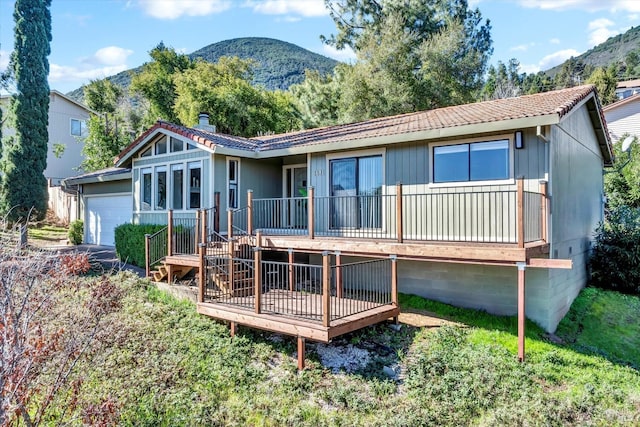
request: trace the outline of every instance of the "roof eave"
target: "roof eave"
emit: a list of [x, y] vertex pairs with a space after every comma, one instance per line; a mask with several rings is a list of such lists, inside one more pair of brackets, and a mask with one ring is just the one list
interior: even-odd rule
[[87, 177], [73, 177], [67, 178], [62, 180], [63, 185], [67, 186], [71, 185], [75, 185], [97, 183], [116, 181], [122, 180], [131, 179], [132, 175], [131, 170], [105, 175], [95, 175]]
[[466, 136], [472, 134], [494, 133], [509, 130], [514, 130], [538, 126], [550, 125], [559, 123], [560, 119], [557, 113], [547, 115], [473, 124], [430, 130], [405, 133], [326, 143], [319, 143], [272, 150], [261, 151], [257, 153], [257, 157], [262, 158], [278, 157], [288, 155], [312, 153], [377, 146], [389, 145], [420, 140], [435, 140], [453, 137]]

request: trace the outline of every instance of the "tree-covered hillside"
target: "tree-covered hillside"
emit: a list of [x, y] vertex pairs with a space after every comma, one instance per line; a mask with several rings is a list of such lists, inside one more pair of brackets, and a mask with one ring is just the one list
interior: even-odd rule
[[[338, 62], [329, 58], [307, 50], [293, 44], [275, 39], [251, 37], [226, 40], [211, 44], [194, 52], [189, 55], [190, 59], [201, 58], [209, 62], [217, 62], [221, 56], [236, 56], [242, 59], [250, 59], [255, 61], [253, 84], [264, 86], [267, 90], [286, 89], [293, 84], [300, 83], [304, 80], [304, 69], [316, 70], [323, 75], [331, 72]], [[136, 67], [107, 78], [113, 83], [125, 89], [129, 87], [132, 75], [140, 72], [142, 68]], [[83, 100], [82, 87], [66, 94], [74, 99]]]

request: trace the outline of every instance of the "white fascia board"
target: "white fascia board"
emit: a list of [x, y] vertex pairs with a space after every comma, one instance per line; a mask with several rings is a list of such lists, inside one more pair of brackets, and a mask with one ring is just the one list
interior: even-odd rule
[[132, 171], [128, 171], [115, 174], [103, 175], [96, 175], [87, 177], [79, 178], [68, 178], [61, 181], [66, 185], [74, 185], [96, 183], [114, 181], [122, 180], [131, 179], [132, 175]]

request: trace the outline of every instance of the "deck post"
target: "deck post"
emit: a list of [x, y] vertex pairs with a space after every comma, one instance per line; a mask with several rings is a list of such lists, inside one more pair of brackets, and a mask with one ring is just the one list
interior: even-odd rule
[[524, 230], [524, 177], [518, 177], [517, 180], [517, 243], [519, 248], [524, 248], [525, 241]]
[[261, 311], [261, 278], [262, 274], [261, 269], [262, 254], [261, 253], [262, 249], [259, 247], [254, 247], [254, 285], [255, 289], [254, 293], [255, 307], [255, 313], [260, 315]]
[[314, 187], [308, 187], [308, 216], [308, 233], [310, 239], [314, 239], [314, 226], [315, 228], [314, 219]]
[[195, 215], [196, 225], [195, 223], [194, 236], [195, 241], [194, 244], [194, 249], [193, 253], [198, 255], [199, 251], [199, 247], [201, 232], [201, 210], [196, 210]]
[[343, 298], [343, 282], [342, 273], [341, 252], [336, 250], [335, 255], [336, 277], [336, 298]]
[[330, 267], [329, 256], [330, 256], [328, 251], [324, 251], [322, 254], [323, 259], [322, 262], [322, 302], [323, 324], [324, 327], [330, 327], [331, 309], [330, 305], [331, 301], [330, 276]]
[[227, 239], [230, 241], [233, 236], [233, 212], [231, 208], [227, 209]]
[[208, 243], [208, 217], [207, 210], [203, 209], [201, 215], [201, 231], [202, 233], [200, 241], [202, 243]]
[[145, 272], [146, 276], [145, 277], [149, 278], [150, 276], [150, 239], [151, 235], [149, 234], [145, 234]]
[[403, 243], [403, 211], [402, 206], [403, 198], [402, 189], [402, 185], [399, 181], [396, 185], [396, 217], [397, 231], [396, 229], [398, 243]]
[[547, 187], [547, 182], [542, 180], [540, 182], [541, 208], [541, 237], [544, 242], [548, 242], [547, 229], [548, 208]]
[[233, 321], [231, 321], [230, 324], [230, 335], [232, 338], [235, 337], [235, 336], [237, 332], [237, 323]]
[[167, 256], [172, 256], [173, 254], [173, 210], [169, 208], [168, 212], [167, 239]]
[[391, 263], [391, 301], [394, 306], [398, 306], [398, 292], [397, 269], [397, 255], [390, 255]]
[[288, 251], [288, 269], [289, 285], [289, 289], [292, 293], [295, 289], [295, 284], [294, 265], [293, 267], [294, 259], [294, 253], [293, 249], [289, 248]]
[[200, 242], [198, 249], [199, 254], [198, 291], [197, 299], [198, 303], [204, 302], [205, 291], [206, 287], [206, 280], [205, 257], [205, 244]]
[[297, 354], [298, 370], [300, 371], [305, 369], [305, 338], [298, 335], [297, 340]]
[[525, 360], [525, 329], [526, 325], [525, 300], [525, 277], [526, 263], [523, 262], [516, 263], [518, 270], [518, 358], [521, 363]]
[[220, 231], [220, 192], [214, 192], [214, 218], [213, 222], [214, 230], [217, 233], [221, 232]]
[[247, 232], [249, 235], [253, 235], [253, 190], [249, 189], [248, 191], [247, 189]]

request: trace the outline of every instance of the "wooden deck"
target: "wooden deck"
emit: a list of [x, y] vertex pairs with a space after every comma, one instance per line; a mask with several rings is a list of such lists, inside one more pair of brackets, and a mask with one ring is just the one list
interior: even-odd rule
[[[397, 317], [400, 313], [399, 307], [392, 304], [381, 305], [352, 299], [331, 297], [331, 313], [336, 313], [332, 317], [329, 326], [323, 326], [322, 319], [322, 296], [318, 294], [310, 294], [301, 292], [284, 290], [272, 290], [261, 295], [261, 312], [257, 314], [254, 308], [256, 299], [252, 296], [208, 299], [198, 304], [197, 309], [199, 313], [218, 319], [232, 322], [251, 327], [305, 338], [316, 341], [327, 342], [340, 335], [392, 318]], [[340, 318], [339, 313], [357, 312]]]

